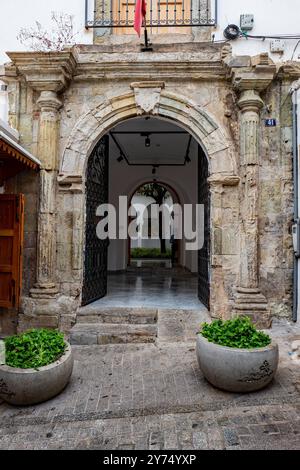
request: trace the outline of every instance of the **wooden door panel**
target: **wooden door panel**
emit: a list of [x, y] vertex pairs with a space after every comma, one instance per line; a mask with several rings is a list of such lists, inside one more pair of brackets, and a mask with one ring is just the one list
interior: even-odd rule
[[18, 307], [20, 294], [22, 275], [21, 277], [22, 263], [23, 226], [24, 212], [24, 199], [23, 195], [8, 195], [2, 194], [0, 197], [0, 307], [9, 308]]
[[15, 206], [15, 200], [11, 199], [11, 196], [9, 197], [5, 195], [1, 195], [0, 204], [0, 229], [3, 230], [14, 230]]
[[5, 236], [5, 235], [0, 237], [0, 258], [2, 266], [6, 265], [11, 266], [13, 263], [13, 231], [11, 236]]
[[1, 306], [11, 306], [9, 305], [12, 301], [12, 289], [13, 285], [12, 280], [12, 276], [11, 272], [1, 272], [0, 275], [0, 301], [1, 303], [1, 299], [6, 299], [4, 304]]

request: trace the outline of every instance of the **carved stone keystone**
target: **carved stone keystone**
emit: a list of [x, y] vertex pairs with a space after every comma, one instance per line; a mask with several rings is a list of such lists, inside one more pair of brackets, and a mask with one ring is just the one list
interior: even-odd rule
[[164, 82], [135, 82], [131, 84], [131, 87], [134, 91], [137, 110], [137, 115], [148, 114], [158, 114], [160, 99], [161, 92], [165, 85]]

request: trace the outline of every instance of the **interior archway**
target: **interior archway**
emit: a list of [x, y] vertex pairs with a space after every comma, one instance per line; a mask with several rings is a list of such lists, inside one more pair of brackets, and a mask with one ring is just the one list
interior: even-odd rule
[[[142, 267], [147, 266], [163, 266], [171, 268], [180, 264], [181, 260], [182, 246], [182, 240], [175, 240], [172, 225], [174, 222], [174, 209], [175, 205], [181, 206], [180, 198], [174, 188], [160, 180], [150, 180], [138, 186], [132, 193], [129, 200], [129, 207], [133, 207], [136, 213], [141, 206], [144, 210], [142, 223], [141, 236], [133, 240], [130, 236], [128, 239], [128, 266]], [[151, 210], [155, 204], [165, 206], [169, 220], [169, 237], [163, 237], [164, 219], [164, 211], [154, 212], [151, 218]]]

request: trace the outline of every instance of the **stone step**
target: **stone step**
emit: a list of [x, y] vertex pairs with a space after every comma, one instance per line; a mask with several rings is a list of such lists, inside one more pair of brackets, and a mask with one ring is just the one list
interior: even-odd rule
[[120, 324], [116, 323], [112, 324], [106, 323], [78, 323], [70, 330], [70, 343], [74, 345], [91, 345], [96, 344], [101, 345], [123, 343], [151, 343], [155, 342], [157, 335], [157, 326], [153, 324]]
[[107, 307], [91, 306], [87, 306], [79, 309], [77, 316], [77, 323], [107, 323], [130, 324], [155, 324], [157, 321], [157, 309], [145, 308]]

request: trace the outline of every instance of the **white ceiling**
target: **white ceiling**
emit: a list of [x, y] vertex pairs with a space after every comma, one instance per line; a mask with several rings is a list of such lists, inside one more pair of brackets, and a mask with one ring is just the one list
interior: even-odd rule
[[[185, 130], [172, 123], [156, 118], [136, 118], [128, 120], [114, 127], [111, 131], [131, 164], [136, 164], [140, 163], [147, 164], [175, 164], [184, 163], [185, 157], [190, 136]], [[110, 141], [111, 151], [118, 156], [120, 152], [111, 137]], [[141, 133], [150, 132], [150, 147], [145, 147], [145, 136], [139, 135]], [[156, 131], [161, 132], [185, 132], [180, 134], [174, 134], [170, 133], [162, 134], [155, 134]], [[191, 153], [197, 146], [196, 141], [192, 138]], [[131, 134], [127, 132], [139, 132], [136, 134]], [[118, 132], [125, 132], [127, 134], [118, 134]]]

